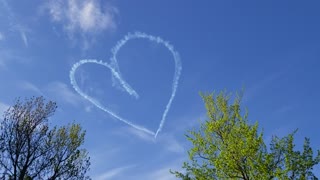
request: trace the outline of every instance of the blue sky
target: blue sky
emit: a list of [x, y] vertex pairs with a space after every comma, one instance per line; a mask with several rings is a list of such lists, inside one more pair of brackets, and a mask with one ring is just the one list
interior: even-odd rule
[[[175, 179], [167, 170], [172, 169], [180, 169], [183, 161], [187, 160], [186, 150], [191, 146], [183, 136], [188, 129], [199, 127], [199, 120], [205, 120], [205, 111], [199, 92], [218, 92], [225, 89], [229, 92], [235, 92], [245, 86], [244, 106], [248, 108], [250, 122], [258, 120], [260, 127], [264, 129], [265, 139], [268, 143], [272, 134], [283, 136], [297, 128], [296, 143], [300, 149], [305, 136], [310, 137], [312, 146], [320, 149], [319, 135], [320, 119], [318, 114], [320, 97], [320, 51], [320, 14], [318, 1], [214, 1], [206, 0], [199, 2], [188, 0], [171, 1], [167, 0], [157, 1], [136, 0], [132, 1], [113, 0], [109, 1], [87, 0], [12, 1], [0, 0], [0, 111], [4, 110], [18, 97], [43, 96], [58, 103], [58, 110], [50, 121], [54, 125], [61, 125], [73, 122], [80, 123], [87, 132], [85, 146], [90, 154], [92, 164], [90, 174], [94, 179], [141, 179], [170, 180]], [[133, 33], [138, 31], [160, 38], [172, 45], [181, 58], [182, 68], [175, 96], [170, 107], [162, 130], [154, 141], [153, 136], [122, 122], [117, 118], [103, 111], [78, 94], [70, 83], [69, 74], [73, 65], [83, 59], [95, 59], [111, 65], [112, 48], [129, 33]], [[118, 70], [121, 74], [121, 79], [140, 95], [138, 99], [131, 95], [107, 67], [95, 64], [84, 64], [77, 69], [74, 77], [81, 90], [95, 102], [120, 117], [154, 132], [156, 131], [172, 93], [173, 78], [177, 67], [171, 52], [162, 44], [146, 39], [138, 38], [128, 40], [119, 50], [116, 56]], [[319, 165], [315, 170], [320, 172]]]

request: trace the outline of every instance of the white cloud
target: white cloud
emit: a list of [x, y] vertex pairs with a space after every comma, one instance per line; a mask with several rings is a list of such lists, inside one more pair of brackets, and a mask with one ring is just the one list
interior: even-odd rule
[[42, 91], [35, 85], [30, 82], [24, 81], [20, 83], [19, 82], [19, 87], [25, 90], [32, 91], [40, 95], [44, 95]]
[[170, 135], [166, 135], [163, 139], [160, 140], [163, 141], [164, 144], [167, 150], [171, 152], [178, 153], [184, 153], [185, 151], [185, 149], [179, 141], [177, 141], [177, 140], [174, 136]]
[[46, 89], [45, 87], [46, 92], [47, 92], [52, 95], [56, 97], [58, 98], [56, 99], [62, 100], [75, 106], [79, 105], [83, 100], [81, 99], [79, 95], [78, 95], [70, 89], [70, 87], [64, 83], [57, 81], [58, 82], [53, 82], [47, 85]]
[[2, 68], [6, 69], [10, 63], [16, 63], [27, 64], [31, 62], [33, 60], [28, 57], [29, 56], [24, 56], [24, 54], [20, 52], [18, 53], [17, 51], [9, 49], [0, 49], [0, 69]]
[[96, 176], [95, 178], [94, 176], [94, 179], [99, 180], [105, 180], [112, 179], [121, 174], [125, 171], [135, 166], [133, 165], [129, 166], [127, 166], [115, 168], [107, 171], [101, 174]]
[[[114, 147], [110, 148], [110, 146], [105, 144], [103, 145], [98, 147], [99, 148], [94, 148], [90, 150], [90, 157], [92, 173], [94, 170], [94, 174], [98, 174], [95, 172], [101, 171], [101, 168], [105, 168], [104, 166], [106, 165], [105, 162], [106, 159], [112, 159], [117, 157], [120, 156], [121, 149], [117, 147]], [[94, 146], [96, 147], [98, 146]]]
[[93, 107], [92, 105], [90, 106], [86, 106], [85, 109], [86, 112], [91, 112]]
[[98, 1], [94, 0], [51, 0], [47, 5], [50, 14], [53, 21], [57, 22], [62, 23], [64, 27], [68, 32], [72, 34], [78, 30], [82, 33], [93, 33], [98, 32], [104, 30], [108, 30], [113, 29], [117, 26], [114, 21], [114, 16], [117, 12], [116, 8], [109, 6], [105, 8], [101, 7]]
[[[17, 31], [19, 33], [20, 33], [21, 38], [25, 46], [28, 47], [28, 41], [26, 33], [27, 29], [26, 31], [27, 28], [26, 28], [18, 21], [14, 12], [9, 5], [6, 0], [1, 0], [0, 2], [4, 8], [7, 14], [8, 19], [11, 25], [12, 30]], [[1, 41], [1, 37], [0, 35], [0, 39]]]
[[55, 81], [57, 82], [52, 82], [47, 85], [43, 90], [47, 96], [51, 97], [63, 102], [68, 103], [74, 106], [79, 107], [83, 107], [85, 112], [91, 112], [93, 107], [91, 103], [87, 103], [87, 100], [84, 99], [74, 91], [71, 88], [71, 87], [64, 83], [59, 81]]
[[178, 158], [176, 159], [170, 163], [163, 166], [157, 169], [149, 170], [142, 173], [141, 173], [133, 178], [129, 178], [132, 179], [141, 179], [164, 180], [175, 180], [177, 179], [174, 174], [171, 174], [170, 170], [174, 171], [178, 171], [183, 173], [186, 171], [181, 168], [183, 162], [186, 159]]
[[[129, 138], [135, 137], [143, 141], [151, 143], [155, 143], [162, 144], [165, 149], [166, 150], [170, 152], [177, 153], [181, 154], [185, 152], [185, 148], [183, 146], [181, 142], [179, 142], [173, 134], [165, 133], [167, 134], [160, 134], [155, 140], [154, 136], [130, 127], [122, 127], [120, 131], [118, 130], [114, 132], [117, 134], [127, 135], [131, 137]], [[125, 132], [125, 133], [122, 132], [126, 131]]]

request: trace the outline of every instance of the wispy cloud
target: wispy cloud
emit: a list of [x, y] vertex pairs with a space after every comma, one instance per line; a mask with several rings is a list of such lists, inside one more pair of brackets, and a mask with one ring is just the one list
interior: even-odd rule
[[278, 136], [276, 137], [282, 138], [293, 132], [294, 132], [295, 128], [296, 130], [295, 125], [296, 123], [294, 122], [289, 125], [281, 126], [279, 128], [279, 126], [275, 128], [271, 131], [265, 134], [267, 135], [264, 138], [264, 140], [268, 148], [269, 148], [271, 141], [273, 136]]
[[179, 158], [178, 158], [173, 161], [160, 167], [161, 168], [153, 169], [149, 170], [142, 173], [137, 176], [134, 177], [136, 178], [130, 178], [133, 179], [142, 179], [163, 180], [175, 180], [177, 179], [174, 174], [172, 174], [171, 175], [170, 170], [184, 172], [181, 167], [185, 159]]
[[5, 10], [8, 15], [8, 17], [7, 15], [10, 25], [11, 23], [11, 28], [19, 33], [22, 40], [25, 46], [28, 47], [28, 40], [26, 32], [26, 28], [18, 21], [14, 12], [11, 8], [9, 4], [4, 0], [0, 0], [0, 3]]
[[5, 111], [9, 108], [9, 105], [8, 105], [4, 103], [0, 102], [0, 119], [2, 119], [2, 116]]
[[[65, 103], [71, 104], [72, 106], [79, 107], [83, 107], [85, 112], [91, 112], [93, 106], [75, 92], [66, 84], [62, 82], [58, 81], [56, 81], [50, 83], [40, 90], [42, 92], [51, 98], [53, 98], [59, 100], [60, 100]], [[32, 87], [33, 86], [29, 87], [32, 88]]]
[[4, 40], [5, 38], [3, 34], [3, 33], [0, 32], [0, 41]]
[[47, 93], [48, 91], [48, 94], [53, 96], [56, 97], [60, 97], [57, 99], [61, 100], [60, 99], [67, 103], [69, 103], [75, 106], [77, 106], [83, 102], [83, 101], [80, 96], [79, 96], [75, 93], [72, 90], [68, 85], [62, 82], [56, 81], [57, 82], [52, 82], [50, 83], [44, 88]]
[[267, 76], [263, 79], [257, 83], [245, 90], [245, 94], [243, 98], [243, 102], [247, 102], [250, 99], [259, 94], [262, 90], [268, 86], [272, 85], [272, 82], [279, 78], [280, 77], [284, 74], [284, 71], [280, 71], [271, 74]]
[[15, 62], [15, 63], [19, 63], [26, 64], [31, 62], [32, 60], [26, 56], [23, 56], [23, 52], [22, 54], [17, 52], [16, 50], [4, 49], [0, 49], [0, 69], [3, 68], [7, 68], [8, 64]]
[[154, 171], [149, 173], [145, 179], [160, 180], [176, 180], [175, 176], [169, 172], [170, 168], [171, 167], [167, 167], [157, 170]]
[[20, 31], [19, 29], [20, 33], [20, 35], [23, 41], [25, 46], [28, 47], [28, 41], [25, 31], [22, 31], [20, 27]]
[[183, 153], [185, 152], [185, 148], [183, 147], [182, 143], [181, 143], [171, 134], [167, 134], [163, 136], [160, 139], [161, 143], [163, 143], [167, 150], [171, 152], [178, 153]]
[[102, 144], [104, 145], [97, 147], [99, 148], [94, 148], [90, 150], [90, 157], [92, 165], [91, 164], [91, 169], [96, 172], [97, 171], [104, 167], [106, 158], [107, 159], [111, 159], [117, 157], [121, 154], [121, 150], [119, 147], [115, 147], [109, 148], [111, 147], [107, 144]]
[[18, 85], [21, 89], [30, 91], [34, 92], [39, 95], [42, 95], [43, 97], [44, 94], [37, 86], [30, 82], [26, 81], [23, 81], [18, 84]]
[[85, 109], [86, 112], [91, 112], [93, 108], [93, 105], [88, 105], [90, 106], [86, 106]]
[[54, 22], [61, 23], [68, 32], [71, 35], [77, 31], [80, 31], [80, 33], [94, 33], [99, 32], [104, 30], [108, 30], [115, 29], [116, 25], [114, 21], [114, 16], [117, 12], [117, 9], [111, 6], [109, 6], [102, 8], [100, 4], [97, 0], [51, 0], [47, 5], [51, 17]]
[[286, 104], [288, 105], [284, 105], [282, 106], [276, 110], [275, 109], [275, 113], [276, 113], [279, 114], [277, 113], [283, 114], [287, 113], [293, 110], [298, 106], [294, 104]]
[[[176, 137], [173, 134], [169, 133], [164, 133], [157, 137], [157, 139], [154, 138], [154, 136], [130, 127], [124, 127], [119, 130], [121, 131], [117, 130], [113, 133], [118, 134], [119, 134], [127, 136], [131, 136], [129, 137], [132, 138], [134, 137], [138, 139], [146, 142], [153, 143], [161, 144], [164, 148], [164, 150], [169, 151], [167, 152], [179, 153], [181, 154], [185, 152], [185, 149], [182, 143], [178, 141]], [[123, 132], [125, 131], [126, 133], [124, 134]]]
[[131, 166], [127, 166], [115, 168], [108, 170], [105, 172], [94, 177], [93, 179], [100, 180], [106, 180], [115, 178], [115, 177], [120, 175], [127, 170], [134, 167], [136, 165], [129, 165]]

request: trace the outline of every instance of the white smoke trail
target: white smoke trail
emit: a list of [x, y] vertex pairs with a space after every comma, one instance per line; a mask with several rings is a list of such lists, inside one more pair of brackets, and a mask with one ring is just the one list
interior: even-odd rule
[[137, 93], [124, 81], [121, 79], [119, 79], [120, 77], [118, 73], [108, 64], [101, 61], [98, 61], [94, 59], [88, 59], [86, 60], [82, 60], [74, 64], [69, 74], [71, 83], [76, 92], [78, 92], [81, 96], [89, 101], [97, 107], [102, 110], [108, 113], [117, 119], [137, 129], [145, 132], [149, 134], [154, 135], [155, 133], [143, 127], [136, 125], [129, 121], [122, 118], [114, 113], [109, 109], [103, 106], [98, 102], [84, 93], [79, 87], [75, 79], [75, 73], [78, 68], [82, 65], [88, 63], [92, 63], [102, 65], [110, 69], [113, 75], [118, 79], [129, 94], [138, 97]]
[[[83, 97], [102, 110], [108, 113], [119, 120], [131, 126], [132, 127], [152, 135], [156, 138], [159, 133], [162, 129], [173, 100], [175, 96], [178, 86], [178, 81], [181, 74], [182, 67], [179, 54], [175, 51], [173, 46], [168, 42], [159, 37], [157, 37], [140, 32], [136, 32], [132, 34], [131, 33], [127, 34], [124, 38], [117, 42], [117, 44], [111, 49], [112, 57], [110, 58], [111, 64], [105, 63], [107, 62], [98, 61], [94, 59], [82, 60], [74, 64], [70, 72], [70, 78], [71, 84], [75, 90], [77, 92]], [[172, 83], [172, 93], [163, 113], [158, 129], [154, 132], [144, 127], [135, 124], [129, 121], [122, 118], [107, 108], [103, 106], [98, 102], [84, 93], [79, 87], [75, 79], [75, 73], [78, 67], [84, 64], [88, 63], [92, 63], [105, 66], [105, 67], [109, 68], [112, 73], [113, 80], [115, 80], [121, 84], [121, 85], [127, 93], [136, 98], [139, 98], [139, 96], [135, 90], [131, 88], [129, 84], [122, 78], [116, 57], [118, 52], [128, 41], [134, 39], [146, 39], [157, 43], [162, 44], [171, 52], [173, 56], [173, 60], [175, 61], [175, 70], [174, 77]]]

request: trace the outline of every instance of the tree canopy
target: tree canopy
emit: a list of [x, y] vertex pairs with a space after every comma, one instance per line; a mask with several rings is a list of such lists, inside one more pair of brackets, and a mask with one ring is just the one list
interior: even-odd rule
[[66, 126], [49, 128], [48, 118], [53, 115], [57, 107], [56, 103], [52, 101], [46, 102], [43, 97], [33, 97], [22, 102], [19, 98], [8, 110], [4, 112], [3, 120], [0, 124], [0, 172], [3, 179], [21, 180], [40, 179], [56, 180], [57, 179], [90, 179], [86, 175], [90, 165], [88, 153], [85, 149], [79, 149], [84, 141], [85, 133], [79, 124], [70, 124]]
[[239, 179], [248, 180], [253, 179], [270, 180], [275, 179], [292, 180], [299, 179], [303, 180], [308, 179], [318, 179], [312, 172], [313, 167], [320, 162], [320, 152], [318, 149], [315, 157], [312, 149], [310, 146], [310, 138], [305, 138], [302, 151], [295, 150], [294, 135], [296, 131], [286, 136], [281, 138], [274, 136], [273, 137], [268, 150], [264, 141], [262, 132], [259, 132], [258, 123], [250, 124], [248, 120], [248, 112], [242, 113], [240, 106], [241, 97], [237, 95], [234, 101], [230, 103], [231, 96], [223, 92], [217, 95], [213, 94], [202, 94], [207, 113], [207, 120], [202, 123], [199, 130], [190, 130], [186, 136], [188, 140], [192, 143], [192, 148], [188, 151], [189, 161], [183, 163], [184, 172], [172, 172], [176, 177], [186, 180], [230, 179]]

